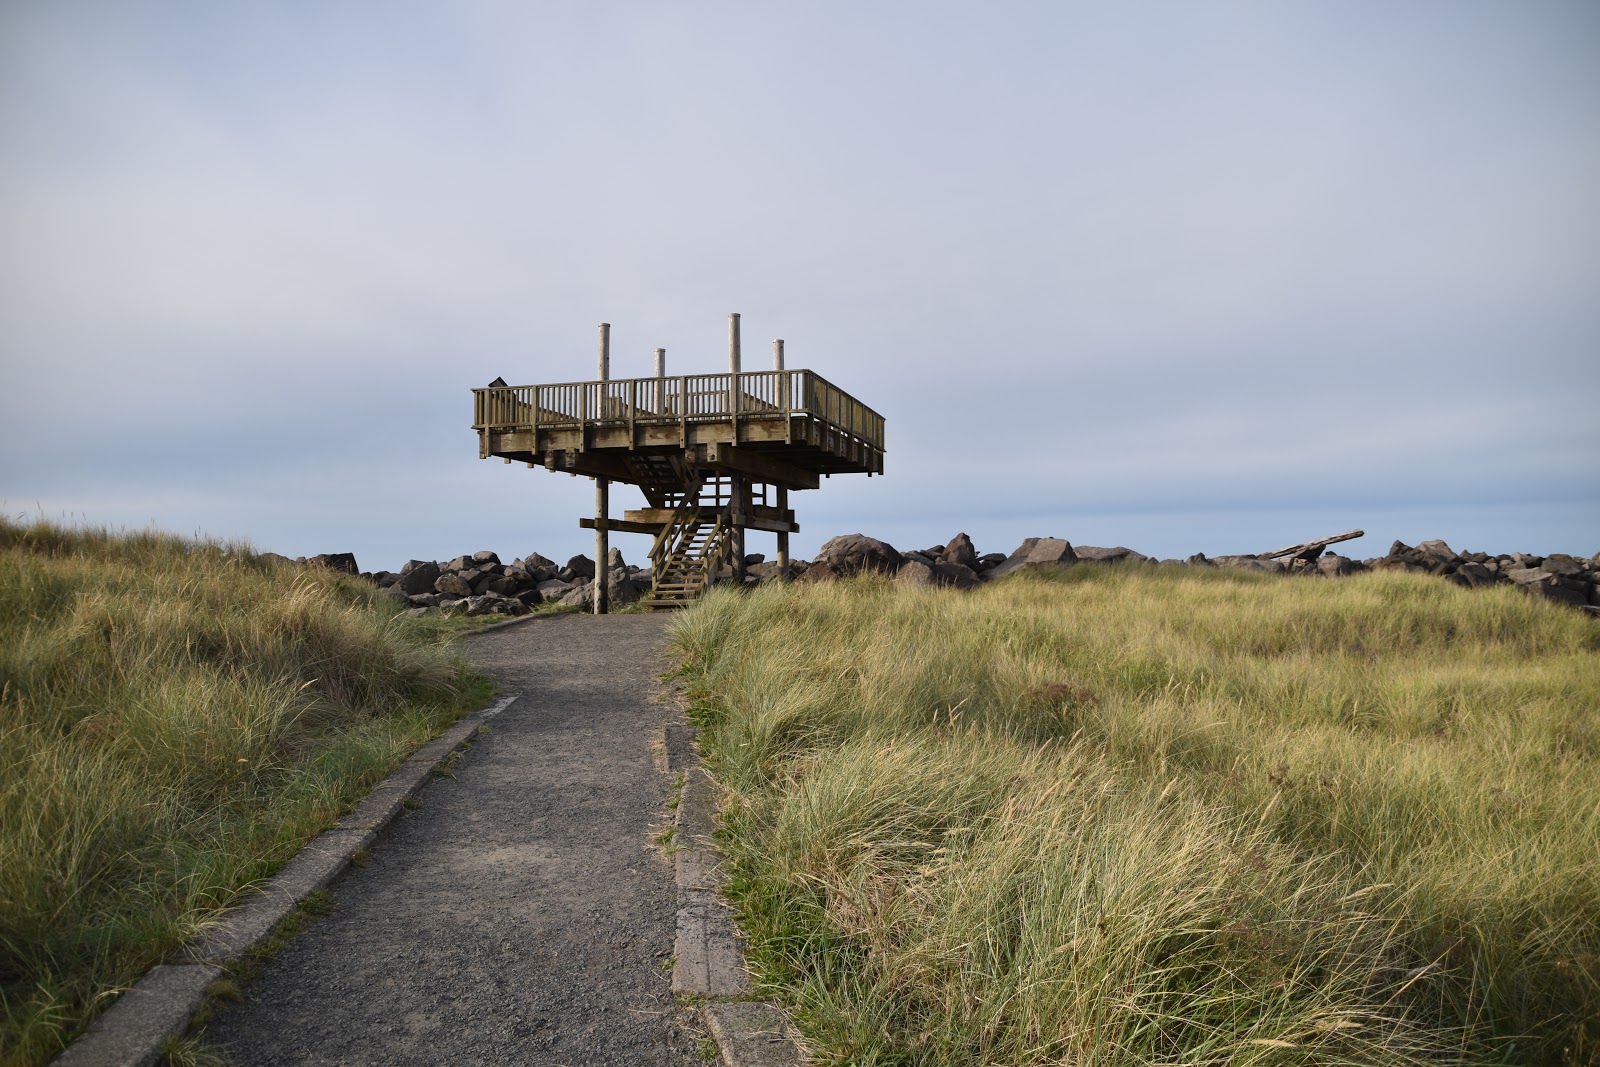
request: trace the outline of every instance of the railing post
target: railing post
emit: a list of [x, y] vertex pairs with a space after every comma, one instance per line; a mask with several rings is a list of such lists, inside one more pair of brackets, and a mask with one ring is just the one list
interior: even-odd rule
[[664, 395], [665, 361], [666, 349], [657, 347], [654, 351], [654, 376], [657, 380], [655, 387], [655, 401], [654, 406], [657, 414], [667, 414]]
[[741, 357], [740, 344], [740, 313], [729, 313], [729, 413], [732, 425], [733, 443], [738, 444], [737, 422], [738, 418], [739, 381]]

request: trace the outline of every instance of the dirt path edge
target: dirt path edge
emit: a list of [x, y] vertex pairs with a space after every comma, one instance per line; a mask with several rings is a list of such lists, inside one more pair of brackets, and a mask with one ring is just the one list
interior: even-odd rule
[[422, 746], [369, 793], [350, 814], [306, 844], [281, 869], [183, 951], [180, 963], [154, 965], [82, 1034], [51, 1061], [52, 1067], [151, 1067], [161, 1059], [167, 1040], [185, 1035], [194, 1012], [205, 1002], [209, 985], [223, 974], [223, 964], [241, 959], [250, 948], [267, 938], [304, 898], [327, 885], [348, 866], [357, 852], [369, 846], [415, 794], [419, 793], [437, 771], [521, 694], [513, 694], [460, 719], [436, 739]]
[[683, 775], [674, 824], [674, 866], [679, 902], [674, 953], [673, 992], [694, 999], [726, 1067], [801, 1067], [808, 1061], [797, 1032], [782, 1007], [748, 998], [749, 974], [733, 914], [720, 892], [724, 879], [720, 853], [713, 838], [718, 787], [699, 761], [693, 728], [681, 722], [667, 725], [663, 741], [669, 773]]

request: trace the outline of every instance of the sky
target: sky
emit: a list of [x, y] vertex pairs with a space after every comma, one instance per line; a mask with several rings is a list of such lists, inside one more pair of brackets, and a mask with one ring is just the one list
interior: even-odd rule
[[[597, 323], [612, 323], [612, 376], [649, 376], [653, 348], [666, 347], [669, 374], [724, 371], [727, 313], [742, 313], [746, 368], [760, 369], [771, 338], [785, 338], [789, 367], [813, 369], [886, 416], [886, 477], [837, 477], [794, 497], [802, 558], [832, 535], [860, 531], [912, 549], [968, 532], [985, 553], [1040, 535], [1164, 556], [1258, 552], [1359, 526], [1351, 556], [1383, 555], [1392, 540], [1444, 539], [1459, 550], [1600, 552], [1600, 6], [1589, 2], [1065, 3], [100, 3], [0, 1], [0, 511], [11, 516], [239, 539], [290, 556], [350, 550], [371, 571], [488, 548], [504, 556], [593, 554], [591, 482], [478, 457], [469, 390], [499, 376], [516, 385], [593, 378]], [[644, 563], [647, 538], [615, 536], [627, 559]], [[636, 489], [617, 490], [612, 509], [638, 506]]]

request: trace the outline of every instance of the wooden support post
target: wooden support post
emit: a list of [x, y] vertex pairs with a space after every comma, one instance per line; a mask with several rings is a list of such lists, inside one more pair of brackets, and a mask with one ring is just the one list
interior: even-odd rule
[[784, 339], [775, 339], [773, 342], [773, 369], [776, 371], [784, 371]]
[[609, 478], [596, 478], [596, 556], [593, 604], [593, 614], [600, 615], [608, 613], [607, 590], [607, 558], [609, 553], [607, 520], [608, 516]]
[[654, 409], [657, 414], [667, 414], [665, 399], [665, 365], [666, 349], [657, 347], [654, 351], [654, 375], [657, 380], [655, 384]]
[[749, 479], [741, 474], [733, 474], [730, 478], [731, 507], [733, 527], [731, 539], [732, 547], [732, 558], [731, 562], [733, 577], [736, 587], [743, 588], [746, 575], [745, 556], [745, 531], [750, 483]]
[[[605, 522], [608, 518], [609, 492], [609, 478], [599, 477], [596, 481], [596, 551], [593, 605], [593, 611], [597, 616], [608, 612], [607, 594], [607, 558], [609, 554], [608, 528]], [[603, 383], [609, 380], [610, 358], [610, 325], [602, 322], [599, 326], [598, 364], [599, 394], [599, 414], [604, 415], [605, 387]]]
[[[777, 533], [777, 561], [780, 569], [778, 581], [787, 583], [790, 579], [789, 570], [790, 555], [789, 532], [785, 530]], [[781, 513], [788, 509], [788, 489], [779, 485], [776, 489], [776, 506]]]

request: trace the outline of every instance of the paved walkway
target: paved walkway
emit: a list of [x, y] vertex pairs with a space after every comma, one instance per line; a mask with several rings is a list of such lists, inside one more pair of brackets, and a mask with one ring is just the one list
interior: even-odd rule
[[468, 654], [520, 697], [457, 763], [453, 778], [435, 780], [421, 795], [421, 807], [397, 820], [373, 848], [368, 866], [350, 869], [333, 885], [334, 909], [303, 932], [245, 987], [245, 1002], [221, 1010], [204, 1035], [240, 1066], [286, 1064], [559, 1064], [698, 1065], [694, 1020], [671, 996], [668, 970], [677, 907], [671, 869], [648, 848], [661, 819], [667, 783], [651, 752], [668, 710], [652, 701], [664, 617], [623, 615], [543, 618], [465, 641]]

